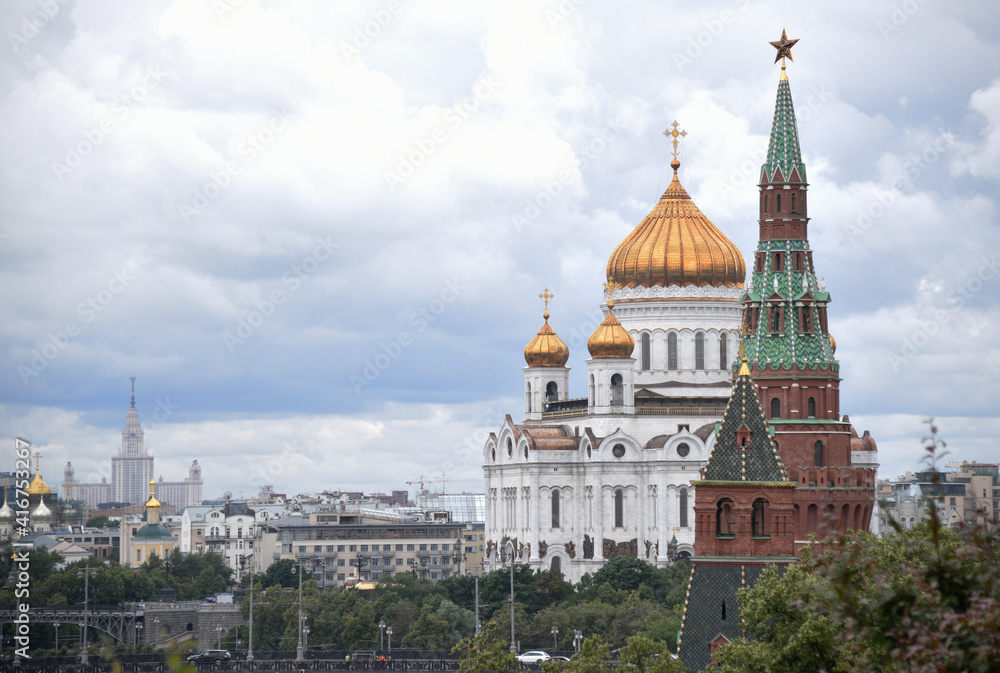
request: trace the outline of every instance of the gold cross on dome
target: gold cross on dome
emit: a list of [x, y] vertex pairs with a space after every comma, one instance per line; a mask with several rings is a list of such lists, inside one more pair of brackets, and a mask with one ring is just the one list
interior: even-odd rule
[[39, 460], [41, 455], [39, 451], [35, 451], [36, 467], [36, 473], [39, 469]]
[[544, 300], [545, 313], [547, 313], [549, 299], [554, 298], [553, 294], [549, 293], [548, 288], [545, 288], [542, 294], [537, 295]]
[[606, 282], [603, 284], [603, 288], [608, 295], [608, 301], [613, 303], [613, 292], [616, 287], [616, 285], [610, 282]]
[[671, 125], [672, 129], [669, 128], [662, 133], [669, 139], [672, 137], [673, 153], [673, 158], [677, 160], [678, 137], [684, 137], [687, 135], [685, 130], [678, 130], [679, 123], [675, 120]]

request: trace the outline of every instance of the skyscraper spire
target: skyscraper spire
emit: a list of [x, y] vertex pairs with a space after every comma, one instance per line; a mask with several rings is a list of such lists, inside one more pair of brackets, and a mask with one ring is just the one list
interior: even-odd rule
[[135, 403], [134, 384], [136, 379], [133, 375], [131, 378], [130, 376], [131, 386], [131, 400], [130, 407], [135, 409]]

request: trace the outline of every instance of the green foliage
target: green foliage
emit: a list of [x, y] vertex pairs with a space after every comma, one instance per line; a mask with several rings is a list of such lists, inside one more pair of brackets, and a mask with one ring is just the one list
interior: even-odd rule
[[117, 527], [115, 523], [105, 516], [95, 516], [87, 519], [85, 526], [89, 528], [108, 528]]
[[643, 636], [633, 636], [628, 639], [626, 646], [622, 647], [619, 652], [619, 659], [621, 666], [635, 673], [685, 673], [686, 669], [679, 660], [673, 658], [664, 643], [655, 641]]
[[515, 654], [508, 651], [509, 644], [505, 640], [496, 624], [491, 623], [481, 630], [479, 635], [472, 639], [464, 639], [452, 648], [452, 653], [460, 656], [459, 672], [464, 673], [498, 673], [519, 670], [521, 667]]
[[[299, 576], [295, 560], [291, 559], [280, 559], [270, 565], [260, 578], [262, 588], [266, 589], [274, 584], [280, 587], [297, 587]], [[304, 579], [308, 576], [303, 570], [303, 577]]]
[[603, 673], [609, 669], [607, 664], [611, 657], [609, 644], [599, 637], [594, 636], [585, 639], [581, 645], [581, 650], [572, 656], [570, 662], [546, 662], [542, 664], [543, 673]]

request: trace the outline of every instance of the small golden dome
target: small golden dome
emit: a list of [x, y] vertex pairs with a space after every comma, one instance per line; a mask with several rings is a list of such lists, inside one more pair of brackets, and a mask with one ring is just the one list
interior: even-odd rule
[[832, 350], [835, 354], [837, 347], [837, 343], [835, 339], [832, 334], [828, 334]]
[[25, 491], [29, 495], [47, 495], [52, 493], [51, 488], [40, 478], [38, 466], [36, 464], [36, 475]]
[[155, 480], [151, 478], [149, 483], [150, 491], [150, 497], [145, 506], [148, 508], [160, 508], [160, 503], [155, 497]]
[[549, 314], [547, 310], [543, 315], [545, 322], [535, 336], [524, 349], [524, 357], [529, 367], [565, 367], [569, 357], [569, 350], [567, 346], [557, 335], [548, 323]]
[[604, 358], [618, 359], [631, 358], [635, 343], [633, 337], [622, 326], [612, 312], [614, 302], [609, 300], [608, 305], [609, 312], [606, 317], [589, 338], [587, 344], [588, 350], [593, 358]]
[[659, 201], [647, 216], [616, 249], [609, 259], [607, 270], [608, 281], [616, 285], [628, 287], [677, 286], [743, 286], [746, 274], [745, 263], [741, 252], [696, 206], [678, 180], [677, 170], [681, 163], [675, 159], [670, 163], [674, 170], [673, 179]]

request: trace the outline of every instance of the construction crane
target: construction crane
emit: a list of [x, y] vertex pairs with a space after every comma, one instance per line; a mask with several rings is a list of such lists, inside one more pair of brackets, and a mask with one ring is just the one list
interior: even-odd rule
[[475, 483], [479, 480], [448, 479], [442, 478], [439, 479], [427, 477], [426, 479], [422, 474], [417, 481], [407, 481], [406, 484], [410, 485], [419, 484], [420, 486], [419, 494], [425, 494], [430, 492], [425, 487], [425, 482], [429, 485], [435, 483], [442, 483], [442, 493], [444, 493], [444, 483]]

